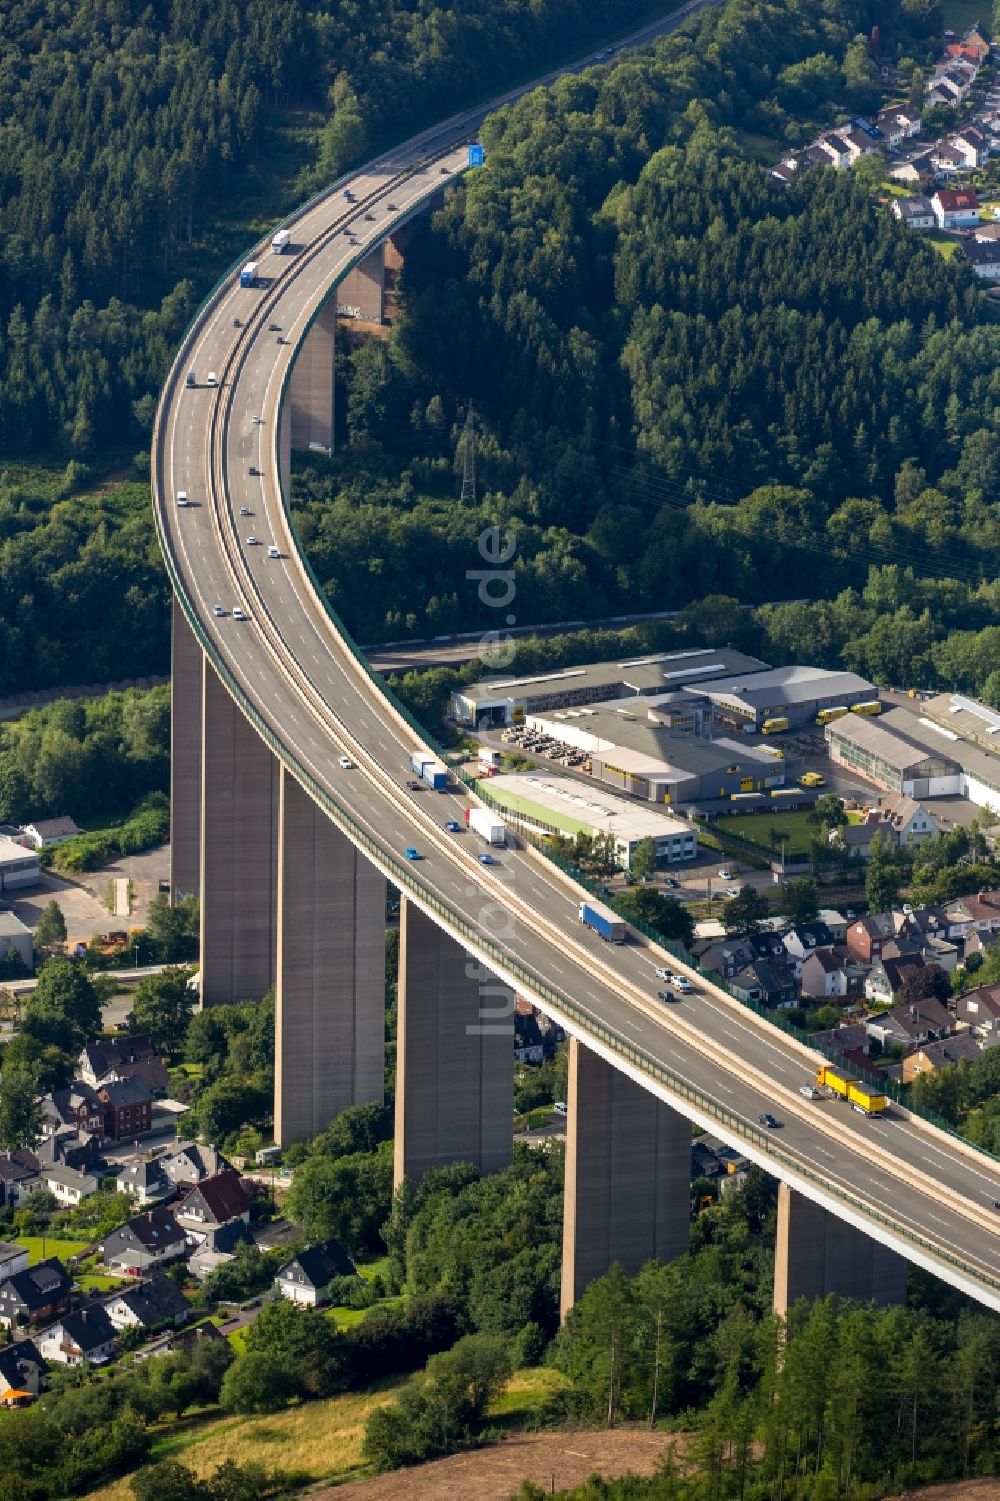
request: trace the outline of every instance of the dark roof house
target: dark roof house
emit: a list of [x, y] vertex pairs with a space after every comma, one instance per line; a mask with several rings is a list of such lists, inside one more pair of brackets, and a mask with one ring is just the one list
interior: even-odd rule
[[280, 1267], [274, 1279], [274, 1285], [283, 1296], [293, 1301], [313, 1306], [325, 1300], [328, 1286], [333, 1277], [358, 1276], [357, 1271], [350, 1257], [342, 1246], [335, 1240], [328, 1240], [303, 1251]]
[[104, 1264], [137, 1271], [183, 1256], [187, 1248], [186, 1238], [171, 1210], [159, 1205], [134, 1218], [107, 1236], [100, 1249]]
[[149, 1332], [168, 1324], [175, 1325], [185, 1322], [190, 1312], [190, 1305], [178, 1287], [168, 1277], [155, 1272], [150, 1279], [124, 1289], [104, 1301], [104, 1307], [113, 1325], [119, 1330], [135, 1326]]
[[34, 1323], [55, 1316], [68, 1305], [72, 1287], [72, 1280], [59, 1258], [47, 1258], [34, 1266], [6, 1278], [0, 1285], [0, 1322], [8, 1328], [18, 1323]]

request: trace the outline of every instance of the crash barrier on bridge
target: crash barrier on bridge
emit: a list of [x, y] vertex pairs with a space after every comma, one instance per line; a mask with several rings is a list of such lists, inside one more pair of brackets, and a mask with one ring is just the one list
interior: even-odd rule
[[[550, 861], [576, 882], [602, 901], [610, 904], [630, 925], [730, 996], [735, 1002], [834, 1063], [841, 1063], [841, 1054], [829, 1045], [817, 1043], [812, 1035], [761, 1003], [737, 994], [726, 978], [717, 970], [707, 970], [680, 945], [666, 937], [653, 926], [636, 917], [588, 873], [561, 858], [545, 845], [545, 836], [522, 827], [518, 831]], [[866, 1069], [851, 1062], [851, 1075], [872, 1085], [910, 1113], [924, 1120], [991, 1160], [1000, 1161], [1000, 1155], [963, 1137], [946, 1118], [913, 1100], [910, 1089], [873, 1069]], [[500, 814], [509, 817], [510, 811], [491, 793], [487, 783], [468, 776], [465, 780], [478, 797]]]

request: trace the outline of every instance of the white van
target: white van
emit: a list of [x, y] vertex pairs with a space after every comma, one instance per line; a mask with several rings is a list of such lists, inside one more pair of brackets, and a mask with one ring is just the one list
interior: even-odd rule
[[182, 508], [189, 506], [190, 502], [186, 491], [180, 489], [176, 494], [175, 498], [177, 507]]
[[206, 385], [212, 387], [217, 386], [217, 377], [216, 372], [210, 370], [206, 378]]

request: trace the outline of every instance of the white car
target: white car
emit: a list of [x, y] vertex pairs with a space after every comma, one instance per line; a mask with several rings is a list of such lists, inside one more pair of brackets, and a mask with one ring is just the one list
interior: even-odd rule
[[217, 603], [212, 606], [212, 612], [215, 617], [220, 618], [226, 616], [227, 612], [220, 604]]
[[656, 977], [671, 984], [680, 992], [684, 994], [693, 992], [694, 988], [690, 981], [684, 976], [665, 967], [658, 967], [655, 971]]
[[257, 546], [261, 545], [259, 540], [256, 536], [252, 535], [247, 537], [247, 546]]
[[342, 769], [354, 769], [355, 763], [346, 755], [341, 755], [339, 758], [339, 764]]
[[740, 896], [740, 888], [733, 886], [726, 888], [726, 894], [730, 899], [735, 898]]
[[566, 1103], [562, 1101], [556, 1101], [553, 1106], [553, 1110], [557, 1115], [566, 1116], [568, 1113], [568, 1108]]
[[241, 621], [245, 621], [248, 617], [241, 607], [237, 605], [233, 608], [232, 615], [233, 619]]
[[814, 1085], [808, 1084], [800, 1087], [799, 1093], [809, 1100], [817, 1100], [823, 1098], [820, 1092]]
[[733, 880], [733, 872], [728, 868], [721, 868], [718, 872], [719, 878], [723, 880]]
[[280, 551], [276, 545], [272, 544], [267, 547], [267, 557], [274, 559], [279, 559], [281, 555]]
[[176, 506], [182, 508], [189, 506], [190, 502], [186, 491], [180, 490], [176, 494]]
[[212, 387], [217, 386], [217, 373], [210, 370], [206, 378], [206, 385]]

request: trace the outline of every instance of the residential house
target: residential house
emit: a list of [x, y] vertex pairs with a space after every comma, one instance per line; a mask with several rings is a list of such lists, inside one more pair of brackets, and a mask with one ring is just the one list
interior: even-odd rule
[[995, 933], [1000, 932], [1000, 890], [979, 891], [976, 895], [958, 898], [945, 905], [949, 920], [948, 938], [962, 938], [972, 931]]
[[61, 1205], [71, 1207], [77, 1206], [86, 1198], [97, 1192], [99, 1186], [98, 1179], [91, 1174], [84, 1173], [59, 1162], [42, 1170], [41, 1176], [45, 1187], [52, 1193]]
[[93, 1171], [105, 1166], [101, 1150], [101, 1137], [87, 1132], [81, 1132], [72, 1127], [62, 1127], [42, 1139], [35, 1149], [34, 1155], [38, 1160], [41, 1170], [59, 1164], [81, 1171]]
[[101, 1138], [104, 1134], [104, 1110], [96, 1091], [83, 1081], [75, 1080], [66, 1088], [53, 1091], [41, 1099], [43, 1136], [49, 1136], [67, 1128]]
[[862, 996], [867, 967], [853, 959], [846, 947], [824, 947], [815, 950], [803, 960], [801, 972], [801, 987], [804, 994], [819, 1000], [848, 1000]]
[[13, 1275], [26, 1269], [29, 1263], [29, 1252], [25, 1247], [13, 1242], [0, 1242], [0, 1282]]
[[986, 223], [981, 223], [973, 232], [972, 238], [977, 242], [986, 244], [1000, 241], [1000, 222], [993, 221]]
[[971, 1030], [982, 1040], [992, 1042], [1000, 1040], [1000, 986], [981, 986], [968, 991], [955, 1000], [955, 1019]]
[[845, 943], [848, 919], [837, 910], [821, 908], [817, 915], [817, 919], [829, 932], [833, 943], [839, 945]]
[[38, 1395], [44, 1382], [45, 1362], [34, 1341], [30, 1339], [23, 1339], [0, 1349], [0, 1402], [7, 1406], [17, 1405]]
[[882, 796], [879, 810], [891, 829], [895, 844], [901, 848], [915, 848], [937, 836], [938, 830], [928, 806], [907, 795], [889, 792]]
[[838, 170], [845, 169], [851, 165], [852, 159], [851, 149], [847, 141], [840, 133], [831, 131], [819, 138], [816, 144]]
[[940, 188], [930, 198], [938, 228], [951, 229], [972, 227], [980, 223], [980, 205], [976, 193], [970, 189], [948, 189]]
[[104, 1111], [104, 1134], [107, 1139], [117, 1141], [133, 1139], [149, 1132], [152, 1127], [152, 1097], [147, 1089], [137, 1079], [120, 1079], [101, 1085], [97, 1092]]
[[167, 1178], [160, 1159], [147, 1160], [134, 1157], [121, 1164], [116, 1177], [116, 1187], [118, 1191], [128, 1193], [140, 1204], [144, 1206], [157, 1201], [174, 1192], [173, 1186]]
[[929, 198], [922, 195], [915, 195], [904, 197], [893, 197], [892, 208], [894, 216], [908, 228], [921, 230], [934, 228], [935, 222], [934, 212]]
[[870, 965], [881, 957], [882, 947], [895, 939], [895, 930], [892, 918], [887, 914], [869, 914], [853, 920], [847, 930], [845, 940], [846, 946], [853, 957], [862, 964]]
[[931, 997], [916, 1002], [897, 1005], [891, 1011], [867, 1018], [864, 1025], [870, 1037], [882, 1043], [901, 1043], [912, 1048], [949, 1035], [954, 1029], [955, 1019], [941, 1003]]
[[964, 96], [961, 88], [956, 86], [950, 81], [942, 76], [938, 76], [929, 83], [925, 97], [926, 106], [941, 104], [954, 109], [958, 108]]
[[179, 1326], [187, 1320], [191, 1311], [190, 1305], [179, 1288], [168, 1277], [156, 1272], [150, 1279], [124, 1289], [105, 1300], [104, 1308], [114, 1328], [119, 1331], [129, 1328], [138, 1328], [151, 1333], [165, 1326]]
[[855, 1022], [812, 1034], [810, 1041], [815, 1047], [826, 1054], [860, 1053], [867, 1058], [872, 1043], [863, 1023]]
[[890, 1004], [903, 986], [925, 967], [922, 955], [915, 954], [906, 957], [884, 956], [874, 961], [865, 978], [864, 985], [864, 994], [869, 1001], [878, 1004]]
[[830, 947], [833, 943], [832, 934], [819, 922], [798, 925], [782, 935], [782, 940], [786, 953], [785, 957], [791, 962], [797, 978], [801, 979], [803, 961], [818, 948]]
[[193, 1142], [183, 1142], [176, 1145], [172, 1152], [160, 1159], [161, 1166], [169, 1182], [180, 1187], [192, 1185], [229, 1168], [230, 1164], [213, 1145], [203, 1146]]
[[106, 1083], [130, 1078], [138, 1080], [151, 1094], [166, 1091], [170, 1084], [167, 1070], [148, 1035], [136, 1035], [90, 1043], [82, 1049], [79, 1059], [80, 1078], [95, 1088]]
[[274, 1279], [274, 1286], [282, 1296], [300, 1304], [314, 1307], [328, 1300], [327, 1290], [332, 1278], [358, 1275], [350, 1256], [336, 1240], [328, 1240], [305, 1250], [280, 1267]]
[[22, 1324], [36, 1324], [56, 1317], [68, 1308], [72, 1289], [72, 1280], [60, 1260], [53, 1257], [39, 1262], [4, 1279], [0, 1284], [0, 1324], [7, 1328]]
[[969, 170], [965, 156], [960, 152], [947, 140], [943, 140], [931, 148], [930, 154], [935, 177], [939, 181], [945, 181], [959, 176]]
[[784, 1009], [795, 1005], [799, 998], [799, 986], [791, 965], [779, 960], [764, 960], [756, 959], [738, 972], [731, 980], [731, 988], [738, 999], [758, 1003], [770, 1009]]
[[845, 145], [849, 154], [849, 164], [853, 166], [861, 157], [878, 153], [880, 143], [864, 129], [854, 125], [849, 131], [840, 130], [839, 134]]
[[247, 1224], [241, 1219], [234, 1219], [223, 1225], [211, 1227], [188, 1236], [189, 1244], [194, 1244], [195, 1248], [187, 1258], [187, 1266], [192, 1275], [202, 1280], [218, 1267], [232, 1260], [240, 1244], [253, 1244], [254, 1238]]
[[980, 29], [978, 24], [966, 31], [960, 39], [948, 43], [945, 49], [947, 56], [968, 60], [977, 67], [986, 61], [989, 56], [991, 44]]
[[969, 1032], [963, 1032], [934, 1042], [929, 1042], [907, 1054], [902, 1061], [902, 1083], [909, 1084], [920, 1074], [932, 1073], [961, 1061], [971, 1062], [980, 1056], [981, 1046]]
[[515, 1063], [541, 1063], [545, 1055], [544, 1038], [538, 1023], [538, 1019], [530, 1002], [519, 997], [515, 1005], [514, 1026], [514, 1051]]
[[931, 178], [934, 171], [933, 163], [929, 151], [923, 151], [918, 153], [906, 160], [901, 161], [890, 167], [889, 176], [894, 180], [915, 186]]
[[67, 1365], [78, 1365], [85, 1361], [95, 1365], [106, 1363], [114, 1351], [117, 1332], [101, 1303], [93, 1303], [76, 1311], [67, 1313], [38, 1336], [38, 1347], [45, 1359]]
[[43, 1186], [39, 1175], [40, 1163], [38, 1157], [25, 1147], [11, 1151], [0, 1152], [0, 1205], [19, 1207], [24, 1204], [30, 1195]]
[[989, 146], [986, 135], [976, 125], [969, 125], [949, 137], [949, 145], [962, 156], [967, 170], [974, 170], [985, 165], [989, 156]]
[[783, 186], [787, 186], [798, 169], [799, 163], [795, 156], [782, 160], [770, 168], [770, 175]]
[[184, 1230], [190, 1246], [201, 1245], [210, 1232], [217, 1230], [235, 1220], [249, 1224], [251, 1198], [234, 1169], [229, 1168], [195, 1185], [182, 1200], [176, 1211], [177, 1224]]
[[71, 817], [60, 817], [46, 820], [37, 820], [24, 826], [22, 832], [33, 848], [39, 849], [60, 844], [82, 832]]
[[100, 1248], [102, 1259], [106, 1265], [127, 1275], [137, 1276], [152, 1267], [173, 1261], [183, 1256], [187, 1249], [186, 1237], [170, 1210], [162, 1206], [157, 1206], [134, 1218], [108, 1236]]
[[1000, 242], [982, 243], [967, 239], [961, 246], [961, 253], [977, 277], [990, 281], [1000, 280]]
[[829, 831], [829, 842], [832, 847], [843, 852], [847, 859], [866, 861], [870, 858], [872, 842], [878, 837], [892, 844], [894, 840], [891, 828], [878, 809], [869, 809], [862, 817], [860, 822]]
[[905, 106], [893, 105], [882, 110], [877, 117], [875, 122], [889, 148], [894, 149], [907, 139], [919, 135], [922, 123], [920, 114]]
[[133, 1357], [136, 1362], [180, 1350], [189, 1351], [203, 1341], [215, 1342], [226, 1339], [215, 1324], [207, 1321], [193, 1326], [167, 1329], [155, 1338], [144, 1345]]

